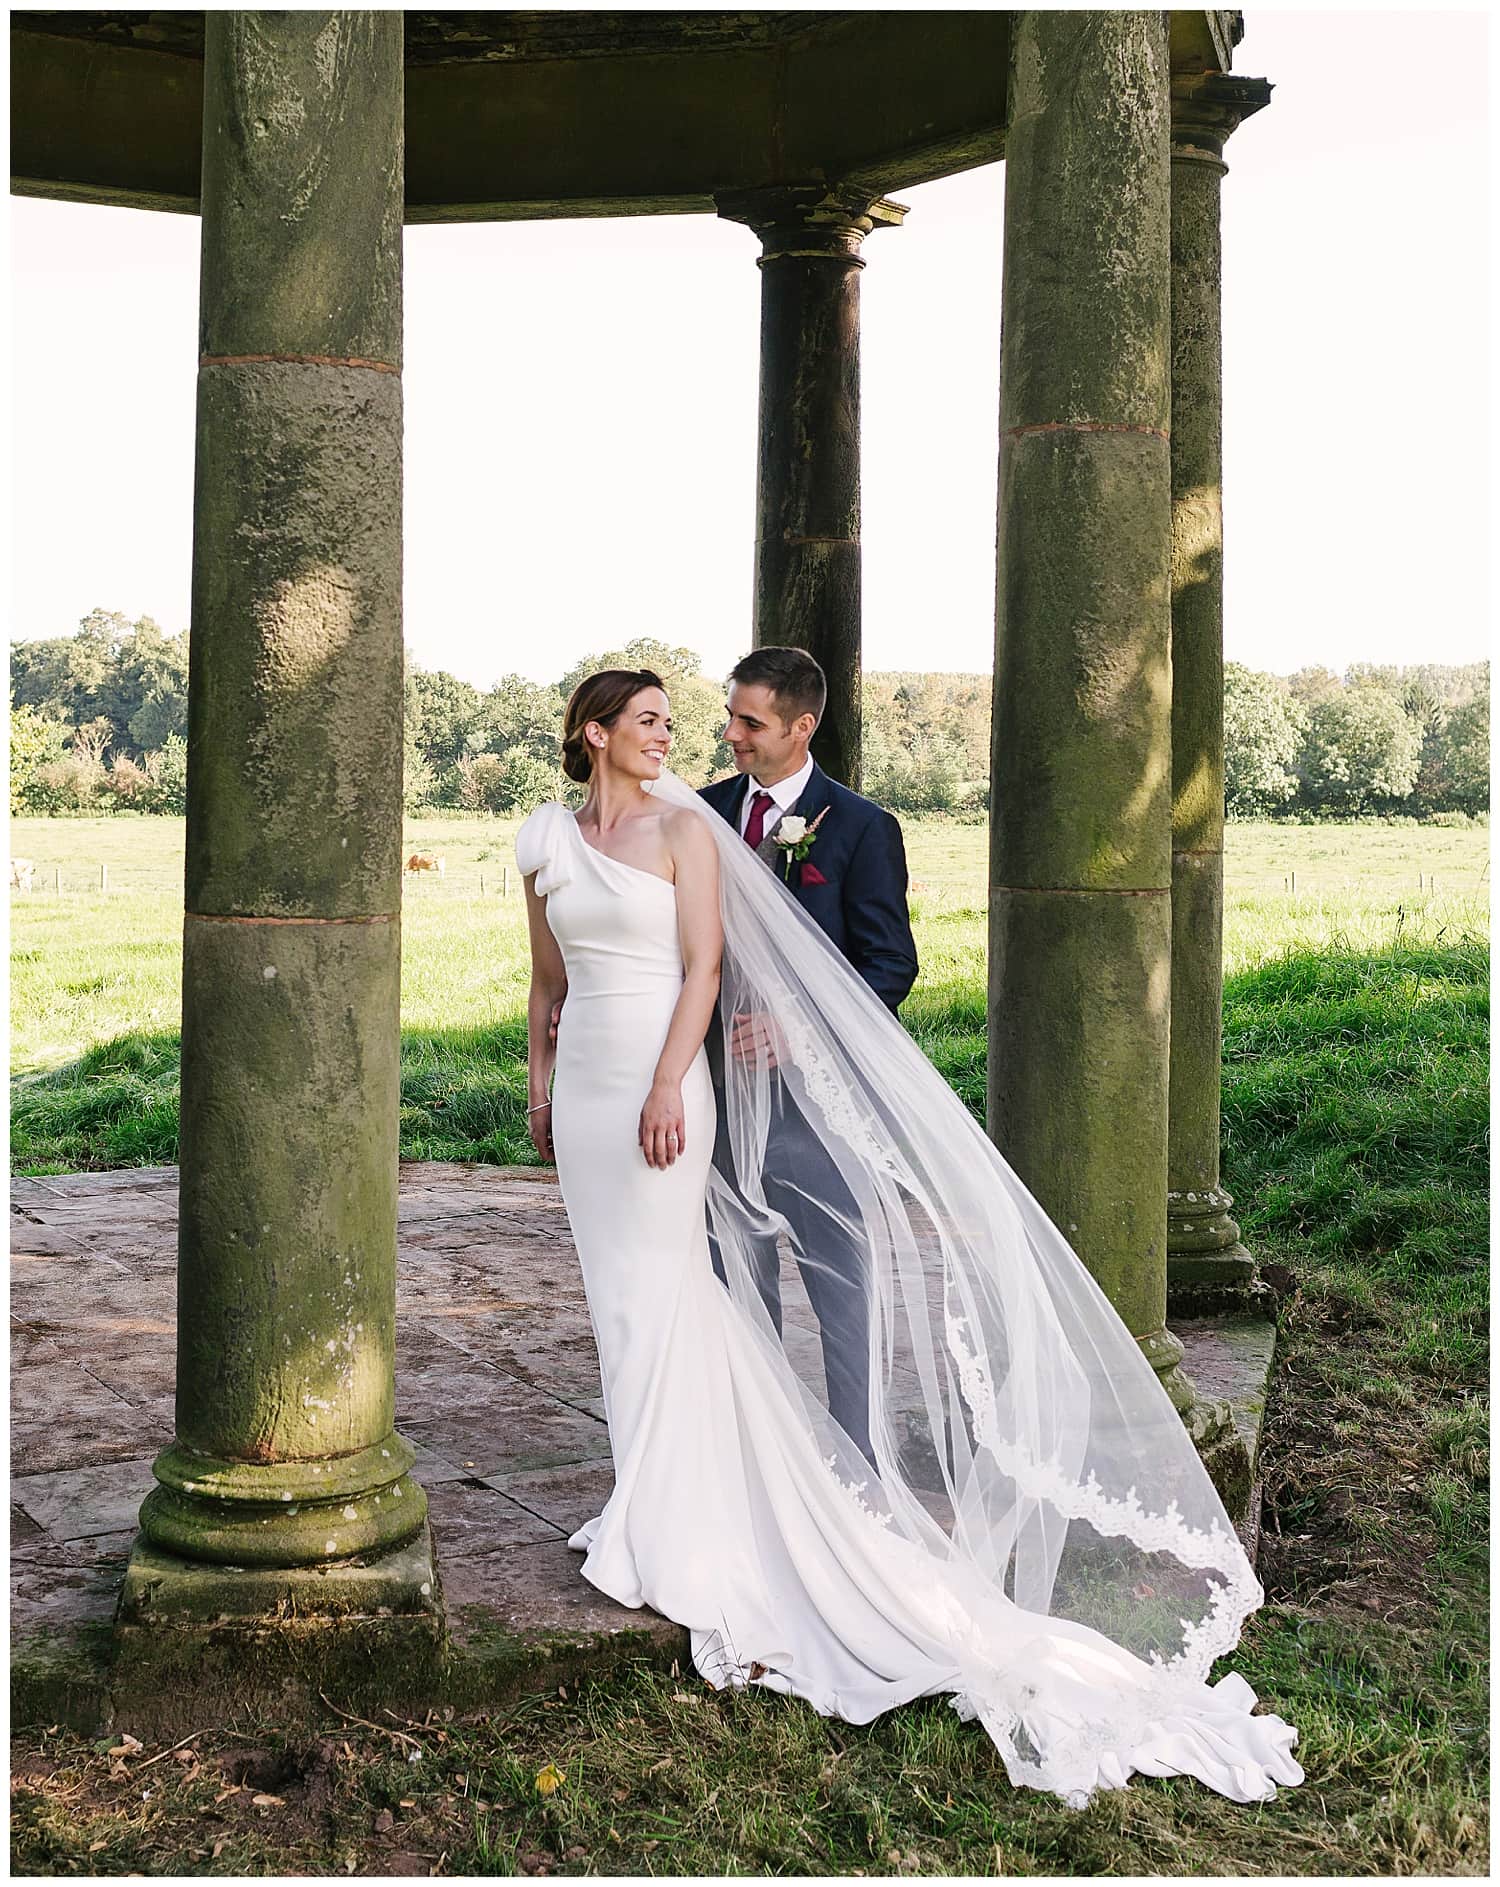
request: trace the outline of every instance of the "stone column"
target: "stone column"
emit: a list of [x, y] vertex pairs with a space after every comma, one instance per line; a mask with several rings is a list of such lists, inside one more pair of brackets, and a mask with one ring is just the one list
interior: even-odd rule
[[1172, 352], [1172, 737], [1173, 759], [1171, 1040], [1168, 1179], [1168, 1289], [1174, 1308], [1186, 1310], [1247, 1300], [1255, 1263], [1242, 1242], [1219, 1174], [1222, 1037], [1222, 950], [1224, 802], [1221, 454], [1220, 186], [1223, 142], [1244, 118], [1269, 101], [1267, 82], [1214, 72], [1177, 78], [1172, 85], [1171, 216]]
[[802, 646], [815, 656], [828, 675], [828, 704], [811, 749], [828, 774], [853, 788], [859, 786], [861, 739], [861, 619], [859, 385], [859, 278], [862, 240], [873, 228], [899, 226], [906, 210], [858, 189], [819, 184], [722, 195], [716, 199], [719, 215], [748, 225], [762, 240], [762, 287], [754, 643]]
[[403, 204], [403, 31], [400, 11], [229, 12], [206, 16], [200, 322], [184, 932], [176, 1442], [158, 1458], [121, 1617], [168, 1609], [161, 1592], [208, 1590], [221, 1611], [332, 1591], [341, 1581], [295, 1571], [361, 1559], [344, 1580], [399, 1611], [435, 1608], [423, 1493], [409, 1475], [414, 1450], [393, 1432], [398, 1113], [402, 674], [401, 597], [401, 268]]
[[1179, 1342], [1165, 1328], [1170, 899], [1171, 666], [1170, 662], [1169, 79], [1166, 16], [1160, 12], [1018, 12], [1015, 16], [1006, 168], [996, 651], [993, 712], [988, 1113], [991, 1136], [1094, 1274], [1185, 1412], [1193, 1406]]

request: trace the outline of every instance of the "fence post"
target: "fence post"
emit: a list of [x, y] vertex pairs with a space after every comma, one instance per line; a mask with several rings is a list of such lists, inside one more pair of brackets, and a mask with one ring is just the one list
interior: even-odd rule
[[508, 886], [509, 876], [508, 865], [502, 868], [502, 886], [501, 893], [502, 897], [508, 897]]
[[54, 888], [55, 894], [61, 895], [62, 884], [60, 867], [54, 867]]
[[101, 864], [100, 871], [100, 880], [101, 892], [107, 894], [108, 890], [108, 868], [107, 864]]

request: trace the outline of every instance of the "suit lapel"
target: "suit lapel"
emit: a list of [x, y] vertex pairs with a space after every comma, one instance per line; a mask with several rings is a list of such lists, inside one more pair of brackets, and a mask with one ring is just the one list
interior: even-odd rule
[[807, 784], [796, 803], [795, 813], [809, 822], [830, 805], [829, 778], [815, 762]]
[[[815, 762], [809, 780], [790, 811], [809, 823], [829, 805], [828, 778]], [[785, 859], [780, 848], [774, 846], [774, 831], [772, 831], [761, 849], [764, 857], [768, 847], [772, 855], [767, 859], [795, 896], [800, 890], [801, 867], [794, 865], [788, 875]], [[777, 824], [787, 814], [778, 814]]]

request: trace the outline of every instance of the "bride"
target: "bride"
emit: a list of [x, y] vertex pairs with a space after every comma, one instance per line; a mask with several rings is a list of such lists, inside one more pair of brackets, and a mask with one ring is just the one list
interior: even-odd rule
[[[531, 928], [530, 1125], [539, 1152], [556, 1163], [595, 1329], [616, 1477], [607, 1506], [573, 1538], [589, 1581], [625, 1606], [648, 1605], [690, 1629], [694, 1664], [713, 1687], [758, 1683], [857, 1724], [918, 1696], [945, 1694], [994, 1739], [1011, 1780], [1080, 1803], [1139, 1774], [1191, 1774], [1232, 1799], [1257, 1802], [1302, 1779], [1292, 1726], [1264, 1713], [1239, 1675], [1206, 1680], [1264, 1595], [1177, 1412], [1102, 1291], [906, 1032], [733, 829], [667, 770], [671, 704], [655, 675], [606, 670], [579, 685], [564, 717], [564, 770], [590, 789], [579, 815], [554, 802], [533, 812], [516, 839]], [[819, 1218], [842, 1254], [857, 1250], [868, 1317], [868, 1458], [829, 1413], [818, 1329], [801, 1277], [818, 1263]], [[802, 1110], [843, 1182], [834, 1199], [805, 1196], [796, 1231], [767, 1200], [769, 1125], [782, 1102]], [[757, 1284], [756, 1255], [776, 1236], [784, 1249], [780, 1334]], [[734, 1029], [744, 1016], [774, 1019], [772, 1028]]]

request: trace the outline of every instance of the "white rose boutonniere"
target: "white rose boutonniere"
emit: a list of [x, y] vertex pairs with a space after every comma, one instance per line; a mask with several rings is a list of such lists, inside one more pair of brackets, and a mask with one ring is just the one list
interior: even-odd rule
[[804, 861], [816, 840], [819, 828], [829, 809], [825, 806], [811, 822], [798, 815], [787, 815], [779, 823], [773, 835], [773, 843], [782, 850], [784, 878], [790, 883], [792, 863]]

